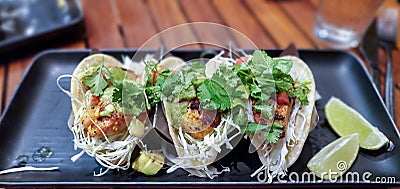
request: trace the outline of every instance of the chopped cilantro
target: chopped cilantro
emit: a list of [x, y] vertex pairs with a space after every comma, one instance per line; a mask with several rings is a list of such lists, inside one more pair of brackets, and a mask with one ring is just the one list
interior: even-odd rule
[[[147, 108], [146, 97], [143, 88], [136, 84], [131, 82], [124, 82], [122, 86], [122, 88], [118, 88], [118, 91], [122, 91], [123, 96], [124, 100], [122, 101], [123, 100], [120, 101], [121, 105], [125, 114], [132, 114], [136, 116], [143, 112], [146, 112]], [[121, 84], [120, 86], [117, 87], [121, 87]]]
[[300, 83], [302, 82], [296, 82], [294, 85], [294, 90], [290, 91], [289, 94], [290, 97], [297, 97], [300, 101], [303, 104], [308, 105], [309, 101], [307, 97], [307, 95], [310, 91], [310, 89], [306, 86], [311, 83], [310, 82], [306, 82]]
[[278, 122], [274, 122], [271, 124], [265, 125], [259, 124], [252, 122], [251, 122], [247, 124], [247, 126], [245, 132], [252, 133], [259, 132], [259, 131], [263, 132], [265, 137], [268, 142], [272, 143], [276, 143], [281, 135], [283, 131], [283, 126], [282, 124]]
[[264, 133], [264, 135], [266, 138], [268, 142], [272, 143], [276, 143], [279, 139], [283, 131], [283, 126], [282, 124], [278, 122], [274, 122], [272, 125], [272, 126], [268, 133]]
[[286, 92], [292, 89], [293, 87], [293, 79], [289, 74], [285, 73], [279, 69], [274, 68], [273, 71], [273, 75], [275, 82], [276, 90], [279, 92]]
[[144, 62], [145, 63], [144, 78], [146, 79], [145, 81], [146, 85], [153, 85], [155, 83], [154, 80], [155, 79], [154, 74], [156, 73], [157, 69], [157, 64], [159, 64], [155, 61], [152, 60]]
[[108, 82], [106, 81], [111, 78], [109, 70], [103, 65], [105, 64], [101, 64], [101, 65], [93, 69], [95, 70], [89, 75], [85, 75], [84, 78], [84, 84], [90, 87], [90, 91], [96, 96], [98, 96], [102, 95], [104, 91], [103, 91], [107, 86]]
[[119, 84], [123, 83], [123, 79], [124, 80], [126, 75], [126, 71], [123, 70], [119, 68], [111, 68], [109, 72], [110, 72], [110, 76], [111, 76], [110, 78], [111, 82], [114, 86]]
[[200, 102], [205, 109], [219, 109], [223, 111], [230, 109], [231, 105], [230, 97], [223, 87], [220, 84], [213, 80], [209, 79], [207, 79], [199, 86], [198, 91], [198, 97], [200, 101]]
[[147, 96], [148, 101], [150, 105], [150, 106], [154, 106], [155, 105], [161, 101], [161, 90], [160, 86], [149, 86], [145, 87], [145, 92]]
[[[287, 92], [290, 97], [298, 98], [302, 104], [308, 104], [307, 95], [310, 91], [307, 85], [310, 82], [302, 82], [294, 81], [289, 73], [293, 65], [292, 60], [280, 59], [274, 59], [268, 56], [264, 51], [257, 50], [253, 52], [253, 56], [250, 60], [235, 67], [235, 72], [250, 92], [250, 96], [258, 101], [267, 102], [273, 93], [282, 92]], [[269, 107], [263, 107], [265, 105], [255, 105], [253, 107], [259, 112], [263, 112], [263, 115], [270, 111], [260, 111], [263, 109], [269, 109]], [[265, 106], [269, 106], [266, 103]]]
[[119, 85], [118, 83], [115, 87], [114, 92], [113, 90], [112, 101], [114, 102], [118, 102], [116, 103], [122, 104], [122, 93], [123, 85], [121, 82]]
[[211, 79], [221, 85], [226, 92], [232, 102], [232, 104], [229, 109], [239, 105], [240, 106], [245, 107], [245, 101], [247, 101], [248, 97], [249, 96], [245, 86], [242, 82], [240, 78], [235, 74], [232, 67], [223, 64], [222, 63], [213, 75]]

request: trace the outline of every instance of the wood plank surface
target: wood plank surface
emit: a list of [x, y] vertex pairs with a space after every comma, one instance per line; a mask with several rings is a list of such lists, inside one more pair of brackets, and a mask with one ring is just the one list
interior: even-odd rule
[[[228, 26], [233, 28], [244, 34], [246, 36], [260, 49], [270, 49], [278, 47], [276, 43], [260, 25], [260, 23], [254, 18], [252, 14], [246, 7], [241, 4], [241, 1], [237, 0], [213, 0], [212, 2], [216, 8], [219, 14], [223, 20]], [[249, 44], [247, 40], [239, 39], [236, 35], [235, 37], [238, 42], [238, 46], [242, 48], [254, 48], [254, 45]]]
[[[279, 48], [284, 48], [291, 43], [295, 43], [297, 48], [311, 48], [315, 47], [315, 46], [306, 34], [295, 24], [290, 16], [280, 7], [278, 2], [274, 1], [254, 0], [249, 0], [245, 1], [246, 6], [247, 5], [264, 28], [275, 40]], [[296, 14], [302, 14], [303, 10], [296, 10]], [[292, 1], [289, 2], [292, 3]]]
[[[400, 85], [399, 87], [400, 81], [400, 63], [399, 65], [400, 59], [400, 51], [398, 50], [394, 50], [393, 52], [392, 50], [393, 71], [394, 87], [395, 95], [394, 102], [395, 106], [395, 110], [396, 124], [400, 131]], [[381, 49], [379, 51], [379, 68], [381, 75], [381, 84], [382, 96], [384, 99], [384, 92], [383, 94], [384, 89], [386, 69], [386, 61], [387, 61], [385, 52]]]
[[85, 49], [87, 48], [84, 40], [80, 40], [78, 41], [74, 41], [70, 43], [66, 44], [63, 45], [58, 47], [58, 49], [67, 49], [65, 50], [70, 49]]
[[[193, 43], [198, 41], [191, 27], [182, 26], [173, 28], [173, 30], [165, 31], [163, 30], [170, 29], [174, 26], [187, 23], [188, 21], [185, 16], [182, 12], [177, 0], [162, 1], [156, 0], [148, 0], [147, 4], [157, 28], [158, 32], [164, 32], [159, 34], [163, 44], [164, 44], [166, 49], [169, 50], [177, 48], [200, 48], [199, 44], [193, 44]], [[180, 46], [187, 43], [191, 43], [191, 45]]]
[[82, 0], [81, 3], [83, 9], [84, 17], [84, 22], [86, 30], [86, 37], [90, 48], [97, 48], [101, 49], [108, 48], [124, 48], [124, 43], [119, 31], [118, 26], [118, 21], [115, 15], [114, 6], [114, 1], [110, 0], [100, 0], [102, 1], [94, 0]]
[[281, 6], [294, 22], [298, 28], [300, 28], [310, 41], [315, 47], [316, 48], [329, 48], [320, 42], [315, 36], [313, 30], [314, 23], [315, 21], [316, 7], [308, 0], [298, 0], [294, 1], [282, 1], [278, 4]]
[[193, 30], [197, 38], [202, 42], [206, 42], [214, 45], [214, 46], [210, 45], [202, 45], [210, 48], [214, 48], [216, 46], [223, 47], [227, 47], [230, 42], [237, 43], [235, 40], [232, 40], [232, 32], [229, 28], [224, 25], [225, 24], [217, 13], [215, 7], [208, 1], [200, 1], [184, 0], [180, 0], [180, 4], [183, 12], [187, 17], [190, 22], [203, 22], [201, 23], [197, 23], [193, 25]]
[[8, 105], [16, 89], [21, 81], [23, 75], [30, 62], [33, 58], [34, 57], [29, 57], [9, 63], [7, 69], [7, 76], [6, 87], [7, 85], [5, 96], [6, 106]]
[[1, 64], [0, 67], [0, 115], [2, 114], [2, 110], [6, 107], [3, 107], [4, 105], [3, 101], [4, 102], [5, 101], [4, 97], [6, 89], [6, 82], [5, 84], [6, 78], [6, 66], [5, 64]]
[[400, 117], [400, 91], [398, 87], [394, 92], [395, 92], [395, 100], [394, 98], [395, 110], [396, 126], [399, 131], [400, 131], [400, 119], [399, 121]]
[[[154, 24], [150, 14], [143, 0], [131, 1], [125, 1], [117, 0], [115, 2], [116, 6], [121, 27], [123, 31], [123, 39], [125, 42], [127, 48], [138, 48], [144, 45], [146, 45], [142, 48], [159, 48], [161, 41], [159, 40], [153, 40], [149, 41], [148, 40], [152, 37], [157, 34], [157, 30]], [[144, 44], [147, 40], [148, 43]]]

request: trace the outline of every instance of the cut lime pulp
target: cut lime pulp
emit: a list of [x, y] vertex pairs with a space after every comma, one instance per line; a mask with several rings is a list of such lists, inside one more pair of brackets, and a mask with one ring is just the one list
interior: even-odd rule
[[350, 168], [357, 156], [359, 148], [359, 142], [357, 134], [358, 133], [354, 133], [340, 138], [334, 141], [326, 146], [322, 149], [315, 155], [311, 159], [308, 163], [307, 166], [315, 175], [321, 178], [328, 180], [334, 180], [342, 175]]
[[338, 135], [343, 136], [348, 135], [353, 133], [357, 133], [359, 138], [360, 143], [360, 147], [365, 149], [374, 150], [378, 149], [387, 144], [389, 140], [385, 135], [365, 119], [362, 115], [352, 108], [337, 98], [332, 97], [325, 106], [325, 114], [327, 119], [329, 123], [333, 129]]

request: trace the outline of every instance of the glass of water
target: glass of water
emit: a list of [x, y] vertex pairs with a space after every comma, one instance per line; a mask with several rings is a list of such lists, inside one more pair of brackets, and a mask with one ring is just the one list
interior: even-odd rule
[[314, 33], [320, 41], [331, 47], [341, 49], [354, 48], [358, 46], [366, 30], [371, 23], [380, 5], [382, 4], [383, 0], [350, 0], [352, 1], [344, 0], [320, 0], [318, 6], [316, 21], [314, 27]]

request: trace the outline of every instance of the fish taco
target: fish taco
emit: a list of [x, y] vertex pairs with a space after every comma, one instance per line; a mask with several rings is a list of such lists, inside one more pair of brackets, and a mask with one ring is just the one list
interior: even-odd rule
[[199, 60], [194, 60], [187, 64], [182, 61], [175, 61], [176, 64], [171, 65], [171, 62], [161, 62], [159, 67], [163, 68], [159, 72], [158, 80], [163, 80], [162, 85], [162, 100], [163, 108], [168, 124], [169, 131], [176, 151], [176, 157], [170, 158], [174, 165], [167, 171], [171, 172], [177, 168], [182, 168], [196, 176], [213, 178], [222, 172], [229, 170], [225, 169], [219, 171], [211, 165], [214, 162], [224, 149], [232, 149], [234, 146], [230, 143], [233, 139], [242, 137], [245, 125], [248, 121], [248, 116], [246, 110], [246, 102], [248, 98], [248, 92], [243, 84], [233, 71], [233, 62], [226, 58], [221, 57], [221, 54], [206, 62]]
[[247, 109], [250, 116], [250, 121], [246, 127], [246, 131], [249, 135], [252, 143], [260, 158], [262, 166], [251, 175], [254, 176], [263, 171], [267, 174], [268, 182], [272, 182], [272, 179], [278, 175], [285, 175], [289, 167], [296, 161], [300, 154], [311, 128], [313, 110], [316, 97], [315, 84], [313, 75], [307, 64], [297, 57], [289, 56], [274, 58], [268, 56], [264, 51], [256, 50], [252, 55], [238, 59], [236, 62], [235, 71], [250, 92]]
[[150, 108], [143, 88], [139, 83], [134, 80], [135, 76], [131, 75], [127, 70], [123, 68], [123, 64], [114, 58], [104, 54], [96, 54], [87, 57], [80, 62], [74, 71], [71, 77], [71, 88], [69, 93], [72, 100], [72, 106], [73, 120], [70, 128], [74, 136], [74, 140], [75, 148], [79, 148], [83, 151], [71, 159], [74, 161], [81, 155], [85, 153], [95, 158], [97, 162], [107, 169], [104, 172], [102, 169], [98, 175], [102, 175], [110, 169], [128, 169], [130, 165], [132, 152], [137, 144], [141, 144], [141, 140], [149, 126], [149, 120], [146, 114]]

